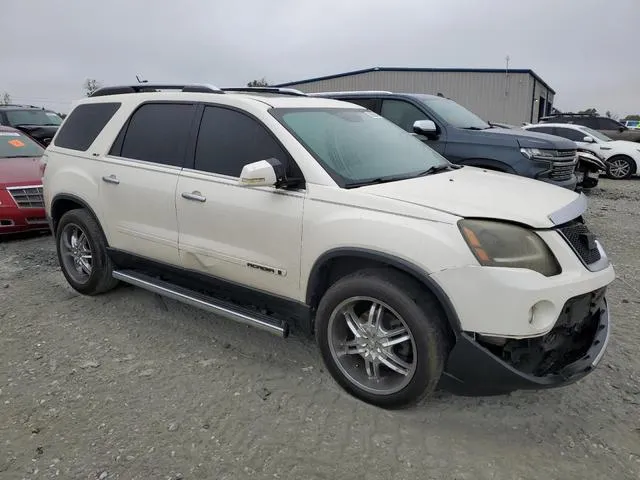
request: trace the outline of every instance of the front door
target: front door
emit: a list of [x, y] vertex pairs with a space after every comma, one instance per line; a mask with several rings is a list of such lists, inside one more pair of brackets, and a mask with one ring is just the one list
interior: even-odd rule
[[111, 247], [158, 261], [175, 265], [180, 265], [178, 251], [178, 229], [175, 199], [175, 193], [180, 171], [183, 165], [188, 138], [195, 112], [195, 106], [191, 104], [171, 103], [144, 103], [134, 112], [118, 137], [109, 154], [103, 159], [100, 192], [106, 231]]
[[277, 295], [290, 296], [299, 290], [300, 260], [304, 190], [287, 190], [270, 187], [249, 187], [239, 185], [238, 180], [243, 166], [249, 163], [274, 157], [285, 164], [290, 174], [301, 175], [287, 152], [261, 122], [245, 113], [221, 106], [206, 106], [202, 115], [192, 168], [185, 168], [180, 175], [176, 196], [179, 230], [179, 248], [182, 264], [186, 268]]
[[[413, 124], [419, 120], [430, 120], [435, 121], [419, 108], [408, 101], [395, 99], [383, 99], [380, 114], [383, 117], [399, 126], [408, 132], [413, 134]], [[422, 135], [418, 135], [419, 139], [442, 155], [444, 155], [446, 144], [441, 137], [435, 138], [429, 138]]]

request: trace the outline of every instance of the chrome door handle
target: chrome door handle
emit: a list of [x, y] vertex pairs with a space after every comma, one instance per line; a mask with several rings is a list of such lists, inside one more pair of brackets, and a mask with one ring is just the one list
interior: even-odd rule
[[120, 182], [115, 175], [111, 174], [113, 175], [107, 176], [103, 176], [102, 179], [104, 182], [118, 185]]
[[204, 202], [206, 201], [206, 197], [201, 195], [202, 194], [198, 191], [195, 191], [191, 192], [182, 192], [181, 196], [186, 199], [200, 202]]

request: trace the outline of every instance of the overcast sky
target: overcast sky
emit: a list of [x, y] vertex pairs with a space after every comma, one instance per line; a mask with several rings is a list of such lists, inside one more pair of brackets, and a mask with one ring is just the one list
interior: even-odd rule
[[104, 84], [135, 83], [136, 73], [151, 81], [212, 83], [220, 86], [243, 85], [252, 79], [264, 77], [272, 84], [376, 66], [427, 67], [504, 68], [507, 53], [511, 58], [511, 68], [531, 68], [557, 91], [555, 105], [563, 111], [592, 107], [622, 115], [640, 112], [640, 0], [446, 0], [262, 0], [225, 1], [219, 0], [1, 0], [0, 13], [0, 92], [9, 91], [14, 101], [35, 103], [66, 112], [71, 101], [83, 95], [82, 84], [86, 78], [96, 78]]

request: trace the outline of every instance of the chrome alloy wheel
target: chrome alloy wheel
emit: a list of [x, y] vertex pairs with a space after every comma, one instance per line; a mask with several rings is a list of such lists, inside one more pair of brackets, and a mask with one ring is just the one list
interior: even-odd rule
[[370, 297], [351, 297], [340, 303], [331, 314], [328, 325], [328, 342], [332, 356], [340, 370], [354, 383], [367, 392], [383, 395], [392, 394], [401, 390], [410, 382], [415, 373], [417, 362], [415, 341], [409, 328], [401, 316], [385, 303]]
[[59, 247], [65, 270], [77, 283], [84, 283], [88, 281], [92, 271], [93, 261], [92, 252], [88, 237], [82, 229], [76, 224], [71, 223], [66, 225], [61, 233], [59, 243]]
[[624, 178], [628, 176], [631, 170], [631, 166], [628, 161], [623, 158], [617, 158], [609, 162], [609, 174], [614, 178], [619, 179]]

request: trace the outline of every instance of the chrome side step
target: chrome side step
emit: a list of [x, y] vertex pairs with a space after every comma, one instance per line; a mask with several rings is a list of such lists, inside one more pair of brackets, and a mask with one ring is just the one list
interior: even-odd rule
[[287, 323], [281, 322], [266, 315], [213, 298], [193, 291], [146, 275], [132, 270], [113, 271], [112, 276], [121, 281], [178, 301], [210, 312], [241, 323], [261, 329], [284, 338], [288, 337], [289, 329]]

